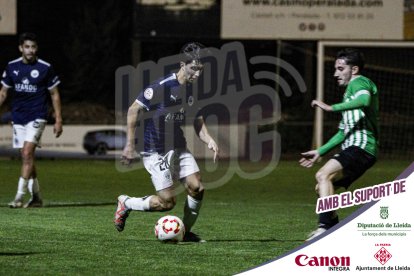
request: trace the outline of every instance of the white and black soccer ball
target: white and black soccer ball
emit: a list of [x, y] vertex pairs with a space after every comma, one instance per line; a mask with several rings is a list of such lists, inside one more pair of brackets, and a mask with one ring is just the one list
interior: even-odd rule
[[185, 228], [184, 224], [181, 219], [176, 216], [171, 215], [167, 215], [160, 218], [155, 225], [154, 229], [155, 235], [158, 240], [162, 242], [170, 242], [174, 243], [182, 241], [185, 233]]

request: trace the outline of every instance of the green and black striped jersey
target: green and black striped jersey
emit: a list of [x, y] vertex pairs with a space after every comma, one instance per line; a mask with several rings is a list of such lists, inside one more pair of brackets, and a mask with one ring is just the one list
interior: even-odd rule
[[[377, 87], [371, 80], [363, 76], [358, 76], [350, 81], [344, 94], [342, 104], [333, 105], [333, 111], [342, 111], [342, 119], [339, 125], [340, 131], [343, 131], [344, 136], [344, 140], [341, 145], [342, 150], [352, 146], [356, 146], [377, 157], [378, 146], [379, 130], [378, 122], [379, 120], [379, 103]], [[361, 96], [363, 96], [359, 99], [364, 99], [363, 104], [355, 108], [349, 108], [349, 104], [351, 101], [355, 102]]]
[[377, 157], [378, 150], [379, 134], [379, 128], [378, 124], [379, 118], [379, 104], [377, 87], [371, 80], [363, 76], [357, 76], [349, 82], [344, 94], [342, 103], [332, 105], [333, 112], [342, 112], [342, 118], [339, 127], [339, 131], [326, 143], [318, 149], [319, 154], [322, 156], [341, 143], [341, 149], [345, 149], [351, 146], [356, 146]]

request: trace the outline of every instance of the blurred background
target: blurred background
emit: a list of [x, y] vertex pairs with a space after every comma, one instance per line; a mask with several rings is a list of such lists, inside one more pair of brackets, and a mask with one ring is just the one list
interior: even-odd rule
[[[360, 43], [368, 41], [386, 43], [382, 45], [362, 46], [367, 57], [367, 68], [366, 75], [376, 82], [381, 92], [381, 151], [384, 157], [390, 158], [411, 159], [414, 153], [414, 119], [412, 110], [414, 85], [414, 48], [410, 41], [414, 40], [413, 0], [331, 1], [301, 1], [303, 6], [293, 3], [288, 7], [285, 1], [249, 0], [61, 0], [4, 0], [1, 15], [4, 20], [10, 7], [10, 13], [15, 12], [15, 25], [0, 34], [0, 68], [4, 68], [7, 62], [20, 56], [17, 47], [18, 34], [22, 32], [33, 32], [38, 35], [39, 57], [51, 63], [61, 79], [60, 89], [63, 106], [63, 116], [65, 125], [115, 125], [115, 72], [117, 68], [150, 60], [156, 61], [165, 56], [176, 54], [185, 42], [198, 41], [210, 47], [219, 48], [228, 42], [239, 41], [244, 45], [247, 60], [255, 56], [268, 56], [280, 58], [293, 66], [299, 72], [306, 84], [306, 91], [301, 91], [290, 73], [276, 64], [249, 64], [250, 83], [272, 86], [280, 95], [282, 119], [275, 125], [266, 127], [276, 129], [281, 135], [282, 155], [297, 158], [299, 153], [315, 145], [315, 112], [309, 104], [317, 95], [317, 90], [322, 87], [325, 100], [329, 103], [341, 101], [341, 94], [332, 78], [334, 57], [341, 44], [323, 48], [323, 57], [318, 58], [321, 41], [334, 40]], [[293, 93], [287, 96], [279, 89], [275, 79], [255, 79], [254, 74], [260, 71], [268, 71], [287, 81]], [[322, 119], [323, 139], [327, 139], [335, 132], [340, 116], [328, 115]], [[370, 7], [348, 7], [345, 2], [370, 3]], [[317, 2], [329, 2], [336, 5], [335, 9], [331, 7], [309, 6]], [[389, 17], [384, 17], [388, 12], [402, 20], [395, 27]], [[0, 116], [10, 109], [10, 99], [0, 108]], [[355, 25], [355, 31], [343, 32], [350, 21]], [[272, 25], [268, 18], [278, 18]], [[282, 24], [289, 19], [293, 26]], [[396, 44], [407, 42], [403, 48]], [[254, 24], [261, 24], [261, 29]], [[388, 42], [399, 42], [394, 45]]]

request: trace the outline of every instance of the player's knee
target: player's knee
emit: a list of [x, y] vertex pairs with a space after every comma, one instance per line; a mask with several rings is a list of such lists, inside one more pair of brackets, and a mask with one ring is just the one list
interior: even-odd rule
[[200, 183], [197, 185], [196, 185], [189, 187], [188, 191], [189, 195], [196, 199], [201, 200], [203, 198], [204, 192], [204, 188], [202, 184]]
[[168, 211], [172, 210], [175, 206], [176, 205], [176, 201], [175, 197], [170, 199], [164, 200], [160, 200], [160, 209], [163, 211]]
[[315, 176], [316, 181], [319, 183], [326, 181], [329, 179], [329, 175], [325, 173], [322, 171], [318, 171]]
[[24, 148], [23, 148], [21, 152], [21, 156], [23, 161], [26, 162], [24, 161], [29, 161], [33, 159], [34, 154], [33, 153], [30, 149]]
[[316, 194], [320, 195], [319, 194], [319, 184], [316, 184], [315, 186], [315, 190]]

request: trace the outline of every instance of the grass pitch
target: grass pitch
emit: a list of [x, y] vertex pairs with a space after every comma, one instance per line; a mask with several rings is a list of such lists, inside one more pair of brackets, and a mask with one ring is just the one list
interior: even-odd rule
[[[132, 212], [122, 233], [116, 231], [112, 222], [118, 194], [141, 196], [154, 193], [147, 173], [144, 169], [120, 173], [114, 161], [72, 160], [37, 160], [37, 166], [45, 207], [37, 209], [8, 209], [7, 204], [15, 195], [20, 168], [20, 160], [0, 160], [0, 271], [2, 275], [231, 275], [252, 268], [286, 253], [302, 244], [308, 232], [316, 228], [314, 174], [322, 163], [310, 169], [301, 168], [296, 161], [281, 161], [275, 169], [261, 179], [247, 180], [235, 175], [223, 185], [212, 189], [207, 188], [199, 219], [193, 230], [209, 242], [202, 244], [162, 244], [154, 238], [153, 227], [158, 218], [167, 213], [150, 213]], [[353, 185], [352, 189], [383, 183], [394, 179], [411, 163], [403, 161], [380, 161]], [[231, 167], [222, 162], [215, 173], [202, 171], [203, 177], [208, 183], [209, 178], [222, 174]], [[168, 213], [182, 217], [184, 196], [181, 192], [176, 207]], [[339, 210], [340, 219], [355, 211], [357, 206]], [[244, 163], [243, 166], [252, 170], [260, 170], [262, 164]]]

